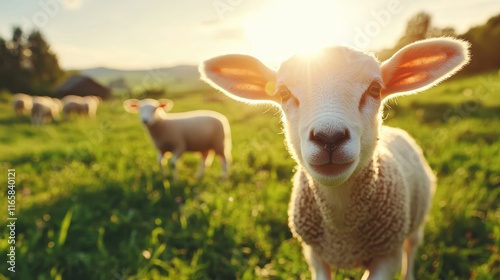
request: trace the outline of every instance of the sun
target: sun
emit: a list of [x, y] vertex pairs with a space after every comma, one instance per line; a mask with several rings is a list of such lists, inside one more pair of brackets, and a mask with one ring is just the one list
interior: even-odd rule
[[269, 62], [274, 63], [280, 62], [294, 54], [309, 54], [314, 53], [323, 48], [335, 44], [342, 43], [343, 39], [341, 35], [342, 31], [340, 26], [334, 23], [343, 21], [343, 17], [341, 13], [333, 13], [338, 10], [336, 2], [329, 0], [317, 5], [296, 1], [278, 1], [257, 13], [250, 15], [244, 22], [245, 37], [251, 45], [252, 55]]

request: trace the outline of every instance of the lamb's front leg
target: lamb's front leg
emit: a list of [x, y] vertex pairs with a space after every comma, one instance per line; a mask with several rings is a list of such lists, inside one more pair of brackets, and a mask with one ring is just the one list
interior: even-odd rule
[[413, 280], [414, 278], [413, 274], [414, 270], [414, 258], [416, 251], [417, 247], [421, 242], [423, 238], [423, 225], [413, 233], [404, 241], [403, 248], [405, 252], [405, 257], [402, 270], [402, 275], [404, 280]]
[[392, 279], [400, 270], [402, 262], [402, 256], [403, 252], [402, 247], [391, 254], [386, 256], [376, 258], [372, 260], [368, 267], [367, 271], [362, 276], [361, 280], [383, 280]]
[[331, 271], [330, 266], [321, 259], [314, 251], [312, 247], [304, 243], [303, 244], [303, 252], [306, 260], [309, 266], [311, 273], [311, 278], [314, 280], [331, 280]]

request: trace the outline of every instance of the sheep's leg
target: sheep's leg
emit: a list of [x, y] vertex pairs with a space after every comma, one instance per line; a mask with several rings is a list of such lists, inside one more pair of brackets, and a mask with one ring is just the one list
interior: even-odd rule
[[224, 154], [222, 154], [220, 155], [221, 163], [221, 177], [225, 179], [228, 178], [228, 174], [229, 164], [227, 159]]
[[361, 279], [364, 280], [381, 280], [392, 279], [397, 274], [401, 267], [403, 251], [402, 249], [399, 249], [393, 253], [389, 255], [373, 259], [368, 267], [367, 271], [364, 274]]
[[170, 166], [172, 174], [173, 181], [176, 181], [177, 179], [177, 170], [176, 165], [178, 160], [182, 154], [182, 152], [175, 152], [170, 160]]
[[202, 157], [199, 169], [198, 168], [198, 172], [196, 176], [199, 180], [200, 179], [203, 177], [205, 169], [208, 164], [210, 164], [209, 159], [209, 150], [207, 150], [201, 152]]
[[163, 154], [162, 152], [158, 152], [157, 155], [157, 160], [160, 170], [161, 174], [164, 174], [162, 164]]
[[35, 115], [32, 119], [32, 124], [35, 126], [40, 126], [42, 123], [41, 119], [42, 119], [39, 115]]
[[402, 268], [401, 274], [404, 280], [413, 280], [414, 278], [413, 274], [414, 268], [414, 257], [416, 252], [417, 246], [421, 243], [423, 236], [423, 226], [414, 232], [405, 240], [403, 244], [403, 248], [405, 253], [405, 256]]
[[311, 278], [314, 280], [331, 280], [331, 271], [330, 266], [321, 259], [314, 251], [312, 247], [304, 243], [303, 244], [303, 253], [308, 264], [311, 272]]

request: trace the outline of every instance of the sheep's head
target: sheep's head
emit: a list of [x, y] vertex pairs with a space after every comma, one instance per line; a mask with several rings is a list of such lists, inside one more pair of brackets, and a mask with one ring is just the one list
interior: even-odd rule
[[170, 111], [173, 106], [173, 101], [166, 99], [158, 99], [160, 100], [148, 99], [140, 100], [134, 99], [124, 100], [123, 105], [125, 110], [130, 113], [140, 113], [140, 118], [144, 125], [149, 126], [153, 125], [166, 111]]
[[294, 56], [283, 63], [277, 72], [269, 68], [253, 57], [242, 55], [228, 55], [214, 58], [203, 63], [200, 67], [202, 79], [233, 98], [251, 103], [269, 102], [282, 108], [287, 138], [291, 152], [295, 158], [315, 180], [324, 185], [335, 186], [343, 183], [355, 172], [365, 167], [371, 158], [376, 145], [380, 123], [380, 108], [385, 99], [394, 96], [415, 93], [426, 89], [449, 77], [461, 68], [468, 60], [468, 44], [458, 40], [442, 38], [420, 41], [403, 48], [390, 59], [381, 64], [371, 56], [346, 47], [337, 47], [327, 48], [313, 57]]

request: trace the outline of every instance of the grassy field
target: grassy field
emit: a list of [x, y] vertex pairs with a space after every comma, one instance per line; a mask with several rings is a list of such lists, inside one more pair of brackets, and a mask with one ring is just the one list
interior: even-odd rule
[[[16, 273], [11, 273], [5, 260], [8, 251], [6, 219], [8, 214], [6, 190], [0, 196], [0, 260], [0, 279], [309, 279], [310, 275], [298, 242], [292, 238], [287, 225], [287, 209], [295, 164], [284, 147], [278, 110], [264, 106], [250, 107], [223, 97], [213, 91], [169, 95], [176, 103], [174, 111], [208, 108], [226, 114], [232, 126], [234, 160], [229, 181], [219, 180], [220, 166], [217, 159], [200, 182], [193, 178], [199, 161], [195, 155], [185, 155], [180, 165], [178, 182], [171, 184], [161, 176], [155, 158], [155, 152], [136, 115], [126, 114], [119, 100], [106, 102], [99, 108], [97, 118], [62, 121], [37, 128], [31, 126], [27, 117], [15, 117], [8, 103], [0, 103], [0, 156], [2, 191], [7, 181], [7, 169], [16, 169]], [[386, 124], [406, 129], [419, 143], [439, 180], [431, 214], [426, 228], [424, 244], [419, 248], [416, 260], [416, 279], [500, 279], [500, 77], [496, 72], [448, 82], [419, 95], [401, 98], [390, 102], [386, 112]], [[338, 271], [335, 279], [359, 279], [363, 271]]]

